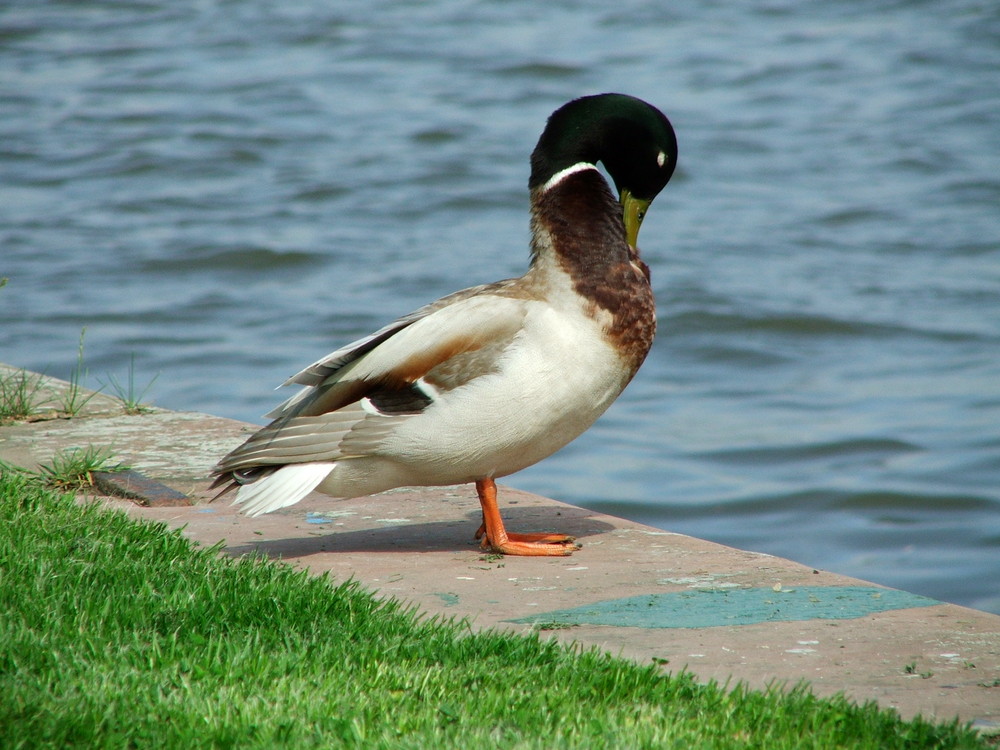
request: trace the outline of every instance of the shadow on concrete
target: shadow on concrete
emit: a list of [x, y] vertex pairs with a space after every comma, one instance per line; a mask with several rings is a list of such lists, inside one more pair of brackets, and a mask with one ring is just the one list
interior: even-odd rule
[[[225, 550], [233, 556], [255, 553], [261, 553], [272, 559], [295, 558], [324, 553], [348, 553], [365, 552], [374, 553], [407, 552], [412, 553], [450, 551], [458, 552], [479, 551], [478, 542], [473, 538], [482, 516], [477, 512], [465, 514], [465, 519], [420, 523], [382, 524], [363, 529], [339, 530], [320, 524], [312, 534], [231, 546]], [[561, 509], [554, 513], [551, 507], [505, 508], [503, 515], [507, 529], [514, 532], [551, 531], [569, 534], [585, 545], [586, 538], [604, 533], [615, 527], [594, 517], [591, 512], [580, 508]], [[301, 535], [302, 528], [294, 530]]]

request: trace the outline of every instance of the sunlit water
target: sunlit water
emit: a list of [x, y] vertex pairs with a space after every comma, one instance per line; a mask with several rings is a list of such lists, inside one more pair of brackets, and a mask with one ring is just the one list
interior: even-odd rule
[[329, 350], [449, 291], [523, 272], [527, 255], [527, 158], [548, 114], [570, 97], [607, 90], [632, 92], [664, 108], [678, 130], [682, 165], [645, 223], [640, 243], [654, 274], [661, 332], [645, 367], [606, 418], [564, 452], [508, 480], [516, 486], [674, 530], [1000, 613], [1000, 5], [962, 0], [950, 3], [462, 2], [54, 2], [15, 0], [0, 7], [0, 274], [11, 281], [0, 293], [0, 360], [63, 377], [71, 373], [82, 328], [91, 381], [126, 378], [132, 357], [140, 386], [159, 374], [148, 395], [158, 405], [256, 421], [281, 398], [270, 388]]

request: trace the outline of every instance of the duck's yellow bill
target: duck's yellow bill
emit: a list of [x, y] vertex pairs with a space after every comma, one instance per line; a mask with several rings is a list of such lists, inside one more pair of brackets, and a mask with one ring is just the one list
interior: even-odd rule
[[623, 207], [623, 216], [627, 241], [632, 248], [637, 248], [637, 239], [640, 227], [651, 201], [636, 198], [627, 190], [623, 189], [620, 193], [620, 201]]

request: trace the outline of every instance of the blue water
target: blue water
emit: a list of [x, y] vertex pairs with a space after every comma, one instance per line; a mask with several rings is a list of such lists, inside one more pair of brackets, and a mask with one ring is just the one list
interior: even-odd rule
[[526, 2], [224, 2], [12, 0], [0, 8], [0, 270], [11, 281], [0, 293], [0, 360], [65, 378], [72, 371], [82, 328], [91, 382], [126, 379], [130, 359], [156, 405], [257, 421], [280, 397], [271, 387], [329, 350], [451, 290], [522, 273], [527, 257], [527, 157], [549, 112], [572, 97], [611, 89], [635, 94], [659, 105], [674, 121], [681, 147], [680, 169], [645, 221], [640, 244], [654, 274], [661, 332], [643, 371], [605, 418], [564, 452], [508, 480], [511, 484], [591, 508], [1000, 613], [1000, 4], [979, 2]]

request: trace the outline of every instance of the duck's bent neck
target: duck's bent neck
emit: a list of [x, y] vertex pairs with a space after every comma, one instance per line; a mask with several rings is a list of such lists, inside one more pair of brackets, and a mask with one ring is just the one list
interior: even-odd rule
[[551, 253], [571, 276], [602, 275], [610, 265], [627, 261], [630, 254], [626, 238], [621, 206], [611, 192], [601, 173], [592, 164], [580, 163], [559, 172], [544, 184], [531, 192], [532, 235], [531, 253], [533, 264], [541, 257]]

